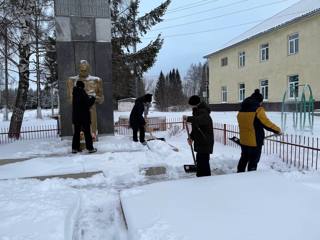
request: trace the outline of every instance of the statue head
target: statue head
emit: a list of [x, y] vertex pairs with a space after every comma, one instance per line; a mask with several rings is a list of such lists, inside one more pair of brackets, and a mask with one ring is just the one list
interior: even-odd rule
[[90, 66], [87, 60], [81, 60], [80, 63], [79, 72], [79, 76], [82, 77], [87, 77], [89, 75], [90, 71]]

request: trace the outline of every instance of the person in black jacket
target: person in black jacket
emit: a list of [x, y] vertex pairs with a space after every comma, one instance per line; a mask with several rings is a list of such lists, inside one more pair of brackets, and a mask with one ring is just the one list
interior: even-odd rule
[[81, 129], [84, 132], [86, 147], [89, 153], [93, 153], [97, 151], [97, 149], [93, 147], [93, 143], [92, 139], [90, 126], [91, 122], [90, 115], [90, 107], [95, 103], [95, 97], [89, 95], [85, 92], [84, 85], [83, 81], [76, 81], [76, 85], [73, 89], [72, 114], [72, 121], [74, 125], [74, 133], [72, 143], [72, 153], [81, 152], [80, 145], [80, 133]]
[[140, 97], [135, 100], [135, 104], [130, 114], [130, 120], [129, 118], [130, 126], [133, 131], [133, 140], [134, 142], [138, 142], [138, 130], [139, 132], [139, 139], [142, 144], [145, 144], [145, 126], [146, 122], [144, 117], [143, 114], [147, 115], [146, 111], [145, 111], [147, 106], [151, 103], [152, 99], [152, 94], [147, 94], [141, 97]]
[[147, 115], [146, 110], [151, 102], [152, 100], [152, 94], [147, 94], [143, 96], [138, 98], [137, 98], [133, 107], [130, 114], [130, 127], [132, 128], [133, 134], [133, 140], [134, 142], [138, 142], [138, 131], [139, 133], [139, 139], [142, 144], [146, 143], [144, 138], [145, 136], [145, 129], [146, 121], [143, 115]]
[[213, 150], [214, 141], [213, 130], [213, 125], [212, 120], [210, 116], [210, 110], [206, 103], [200, 101], [200, 97], [195, 95], [190, 97], [189, 101], [189, 105], [193, 106], [192, 113], [193, 117], [187, 117], [187, 122], [190, 122], [192, 125], [192, 130], [188, 142], [191, 146], [194, 141], [194, 148], [195, 152], [197, 152], [196, 156], [197, 168], [197, 177], [206, 176], [210, 176], [211, 174], [210, 166], [209, 162], [210, 158], [210, 154], [212, 154]]

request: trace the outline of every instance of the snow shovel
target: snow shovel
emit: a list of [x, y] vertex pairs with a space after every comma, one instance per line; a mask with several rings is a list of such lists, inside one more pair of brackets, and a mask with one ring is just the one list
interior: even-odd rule
[[173, 151], [174, 151], [178, 152], [179, 150], [178, 148], [168, 143], [165, 138], [159, 138], [153, 135], [151, 130], [149, 131], [148, 131], [150, 135], [151, 139], [149, 139], [146, 141], [158, 140], [162, 141], [169, 145]]
[[[184, 165], [184, 169], [186, 173], [192, 173], [197, 171], [197, 166], [196, 159], [194, 153], [193, 147], [194, 146], [190, 145], [191, 153], [192, 151], [192, 156], [194, 161], [194, 165]], [[186, 128], [188, 136], [188, 140], [190, 137], [189, 128], [187, 122], [186, 124]]]
[[[240, 143], [240, 139], [238, 137], [234, 136], [228, 139], [239, 145], [242, 145]], [[278, 134], [272, 134], [270, 135], [265, 137], [265, 139], [266, 139], [277, 136], [282, 136]]]

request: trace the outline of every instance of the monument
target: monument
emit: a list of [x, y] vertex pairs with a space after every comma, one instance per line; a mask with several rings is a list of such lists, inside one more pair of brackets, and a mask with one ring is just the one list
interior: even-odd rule
[[[93, 131], [98, 130], [99, 134], [113, 134], [113, 115], [111, 63], [111, 24], [109, 2], [108, 0], [55, 0], [55, 7], [56, 29], [57, 41], [56, 45], [58, 69], [58, 75], [60, 106], [61, 136], [72, 136], [72, 131], [71, 110], [69, 85], [75, 78], [77, 76], [83, 79], [85, 78], [81, 72], [87, 72], [87, 80], [86, 89], [88, 93], [96, 94], [97, 99], [97, 103], [92, 110], [92, 117], [96, 119], [92, 125]], [[89, 76], [89, 62], [91, 72], [92, 76]], [[86, 64], [78, 64], [81, 62]]]
[[94, 140], [96, 140], [97, 134], [98, 134], [97, 123], [97, 119], [96, 104], [102, 104], [104, 101], [102, 79], [98, 77], [90, 75], [90, 67], [89, 63], [85, 60], [81, 60], [79, 70], [80, 68], [79, 75], [70, 77], [67, 81], [67, 92], [69, 103], [72, 104], [72, 94], [73, 88], [76, 84], [77, 81], [81, 81], [83, 82], [85, 86], [85, 90], [87, 94], [95, 97], [96, 99], [95, 104], [90, 108], [91, 124], [91, 133]]

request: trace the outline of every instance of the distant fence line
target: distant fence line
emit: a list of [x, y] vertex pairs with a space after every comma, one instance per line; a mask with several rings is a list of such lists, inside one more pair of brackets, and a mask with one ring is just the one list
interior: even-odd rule
[[30, 140], [37, 139], [44, 139], [55, 138], [59, 137], [59, 129], [56, 125], [53, 124], [49, 125], [45, 125], [27, 126], [23, 126], [21, 129], [20, 133], [11, 133], [14, 137], [10, 138], [9, 135], [9, 127], [1, 128], [0, 129], [0, 144], [4, 144], [9, 143], [16, 141]]
[[[296, 167], [300, 169], [311, 170], [318, 170], [318, 164], [320, 152], [320, 140], [316, 137], [310, 137], [298, 135], [290, 135], [286, 134], [279, 137], [274, 136], [265, 140], [265, 143], [262, 151], [266, 154], [278, 156], [284, 162], [290, 166]], [[42, 126], [32, 126], [22, 127], [19, 139], [11, 138], [8, 137], [8, 128], [0, 128], [0, 144], [4, 144], [19, 140], [44, 139], [59, 137], [60, 130], [57, 125], [44, 125]], [[214, 130], [214, 135], [215, 141], [228, 146], [240, 148], [238, 145], [228, 139], [234, 136], [239, 137], [239, 129], [237, 125], [215, 123], [213, 124]], [[158, 122], [154, 121], [148, 122], [147, 131], [150, 131], [156, 134], [158, 132], [168, 131], [173, 133], [181, 130], [185, 128], [185, 124], [182, 118], [166, 118], [165, 121]], [[131, 135], [132, 133], [128, 123], [120, 123], [118, 122], [114, 125], [115, 135]]]

